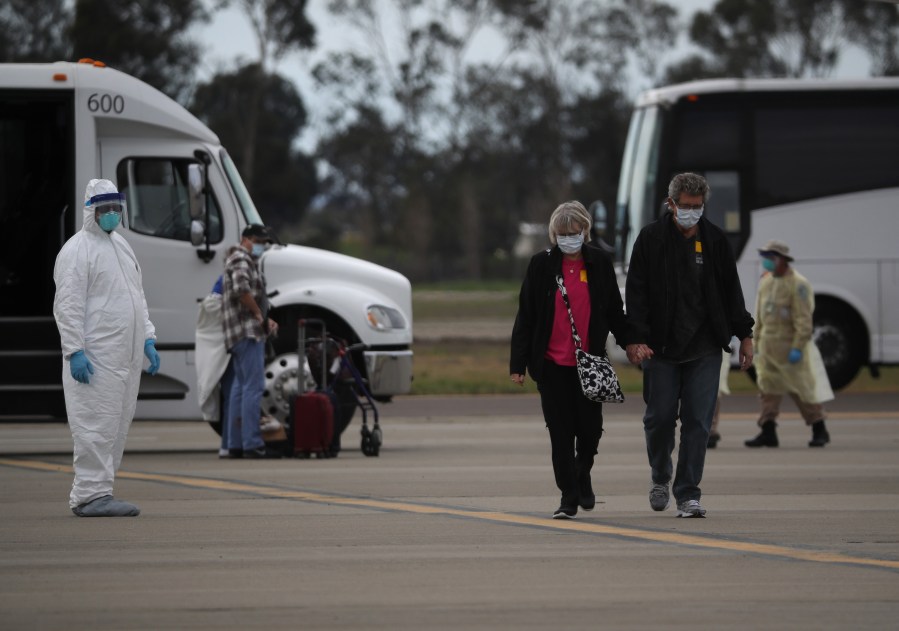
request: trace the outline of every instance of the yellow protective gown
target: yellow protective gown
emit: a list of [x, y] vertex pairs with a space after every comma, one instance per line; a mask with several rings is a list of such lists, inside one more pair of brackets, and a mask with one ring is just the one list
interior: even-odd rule
[[[763, 394], [795, 394], [803, 401], [809, 403], [821, 403], [833, 399], [833, 394], [828, 381], [820, 353], [812, 340], [814, 297], [811, 286], [807, 279], [791, 268], [781, 278], [767, 272], [760, 281], [756, 301], [756, 322], [755, 327], [757, 384]], [[788, 362], [788, 354], [793, 347], [802, 350], [802, 359], [793, 365]]]
[[[54, 314], [60, 334], [63, 354], [62, 377], [68, 420], [74, 443], [73, 465], [75, 477], [70, 496], [70, 507], [75, 507], [112, 493], [115, 474], [120, 465], [129, 428], [134, 415], [144, 359], [145, 339], [155, 339], [155, 328], [150, 321], [142, 284], [141, 270], [133, 251], [125, 239], [114, 231], [106, 234], [96, 222], [93, 209], [85, 205], [82, 229], [67, 241], [57, 256], [54, 272], [55, 287]], [[95, 370], [88, 384], [79, 383], [71, 375], [68, 357], [82, 349]], [[85, 202], [95, 195], [116, 191], [108, 180], [90, 180], [85, 195]]]

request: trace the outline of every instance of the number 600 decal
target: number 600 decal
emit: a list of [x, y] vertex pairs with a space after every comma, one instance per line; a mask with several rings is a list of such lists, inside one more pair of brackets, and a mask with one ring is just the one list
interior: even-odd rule
[[90, 95], [87, 101], [87, 108], [92, 112], [114, 113], [121, 114], [124, 109], [124, 99], [121, 95], [99, 94], [95, 93]]

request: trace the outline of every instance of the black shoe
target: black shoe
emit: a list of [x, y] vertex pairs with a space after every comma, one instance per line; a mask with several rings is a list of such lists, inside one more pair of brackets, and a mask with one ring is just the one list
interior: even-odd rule
[[553, 514], [552, 519], [573, 519], [576, 515], [579, 507], [575, 506], [561, 505]]
[[752, 439], [744, 441], [744, 444], [748, 447], [779, 447], [779, 442], [776, 433], [776, 423], [773, 421], [766, 421], [762, 426], [762, 430], [759, 435]]
[[590, 477], [588, 476], [579, 480], [579, 494], [578, 503], [581, 508], [586, 511], [590, 511], [594, 509], [596, 501], [595, 495], [593, 491]]
[[824, 425], [824, 420], [813, 423], [812, 427], [813, 433], [812, 439], [808, 443], [808, 447], [822, 447], [831, 441], [829, 435]]
[[262, 447], [252, 450], [244, 450], [242, 457], [245, 459], [279, 459], [283, 457], [282, 453], [278, 451], [272, 450], [267, 447]]
[[707, 448], [712, 449], [716, 448], [717, 444], [721, 438], [721, 435], [717, 433], [710, 433], [708, 439], [707, 444]]
[[229, 449], [227, 455], [222, 457], [229, 459], [239, 459], [243, 458], [244, 453], [243, 449]]

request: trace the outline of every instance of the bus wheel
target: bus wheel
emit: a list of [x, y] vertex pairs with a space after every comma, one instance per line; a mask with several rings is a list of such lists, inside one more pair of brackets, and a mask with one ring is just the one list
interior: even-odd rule
[[867, 357], [865, 326], [855, 311], [843, 303], [834, 300], [820, 299], [813, 316], [814, 325], [813, 338], [822, 356], [832, 389], [837, 390], [843, 388], [853, 380]]

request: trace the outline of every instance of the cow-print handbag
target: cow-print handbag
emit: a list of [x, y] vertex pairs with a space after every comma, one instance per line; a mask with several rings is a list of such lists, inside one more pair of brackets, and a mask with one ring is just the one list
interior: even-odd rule
[[561, 275], [556, 275], [556, 281], [568, 311], [575, 348], [575, 353], [577, 369], [583, 393], [586, 398], [598, 402], [609, 402], [620, 403], [624, 401], [624, 396], [621, 390], [618, 378], [608, 358], [601, 356], [592, 355], [583, 350], [581, 340], [577, 331], [564, 283]]

